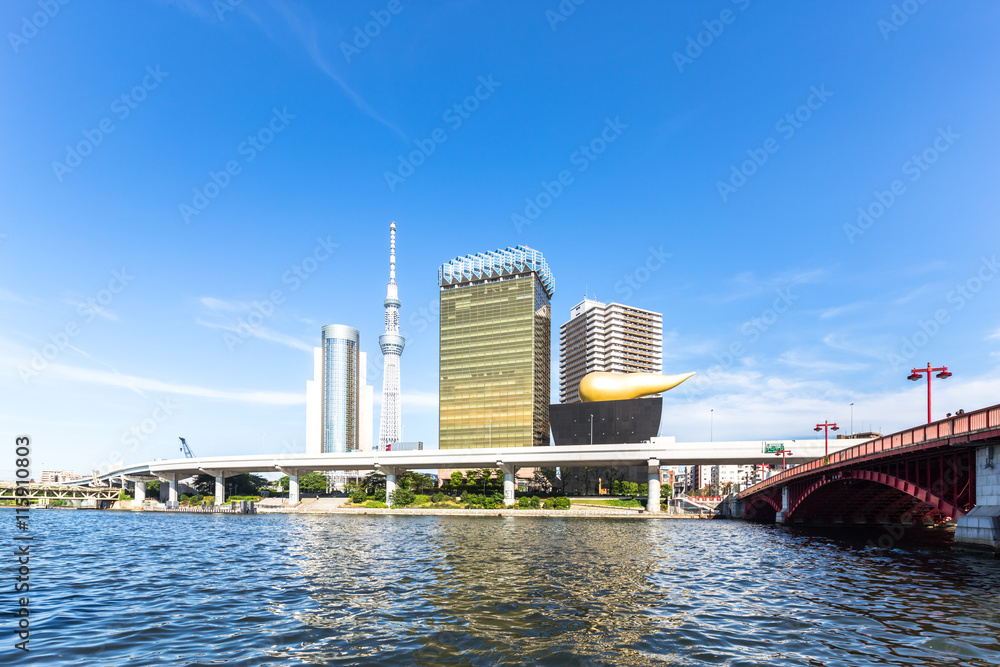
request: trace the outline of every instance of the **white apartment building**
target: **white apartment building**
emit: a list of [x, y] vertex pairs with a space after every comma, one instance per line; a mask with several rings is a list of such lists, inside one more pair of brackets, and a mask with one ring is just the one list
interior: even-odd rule
[[662, 373], [662, 314], [617, 303], [608, 304], [586, 298], [571, 309], [570, 320], [560, 326], [560, 403], [579, 402], [578, 391], [580, 381], [588, 373], [600, 371], [622, 373], [641, 372]]
[[73, 471], [41, 471], [40, 484], [48, 484], [63, 483], [77, 479], [78, 475]]

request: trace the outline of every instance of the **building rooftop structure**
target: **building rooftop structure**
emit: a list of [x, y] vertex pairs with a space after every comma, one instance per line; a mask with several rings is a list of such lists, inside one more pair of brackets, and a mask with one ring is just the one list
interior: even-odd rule
[[488, 252], [471, 254], [457, 257], [441, 265], [438, 272], [439, 284], [442, 288], [476, 282], [485, 282], [491, 279], [502, 280], [508, 277], [536, 273], [547, 297], [551, 299], [554, 293], [554, 278], [541, 252], [522, 245]]

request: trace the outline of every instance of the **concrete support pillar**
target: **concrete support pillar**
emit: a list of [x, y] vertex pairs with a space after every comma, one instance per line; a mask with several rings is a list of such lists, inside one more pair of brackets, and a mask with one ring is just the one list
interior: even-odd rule
[[789, 504], [789, 488], [787, 485], [782, 487], [781, 491], [782, 497], [782, 509], [776, 515], [776, 523], [785, 523], [787, 515], [790, 509]]
[[166, 502], [168, 499], [168, 488], [166, 482], [169, 481], [165, 478], [161, 477], [160, 480], [158, 498], [160, 502]]
[[221, 472], [215, 476], [215, 493], [214, 504], [218, 506], [224, 504], [225, 500], [225, 477], [224, 472]]
[[135, 506], [141, 507], [145, 500], [146, 494], [146, 481], [135, 481], [135, 491], [134, 502]]
[[647, 501], [646, 510], [650, 513], [656, 513], [660, 512], [660, 462], [656, 459], [649, 459], [647, 463], [648, 467], [647, 472]]
[[289, 472], [289, 505], [297, 505], [300, 501], [300, 494], [298, 470], [293, 470]]
[[963, 517], [958, 518], [954, 541], [956, 545], [1000, 554], [1000, 446], [989, 445], [977, 448], [975, 459], [975, 469], [971, 472], [975, 480], [976, 490], [976, 507]]
[[172, 475], [169, 481], [168, 500], [172, 505], [178, 503], [178, 493], [177, 480], [176, 475]]
[[392, 494], [396, 489], [396, 475], [397, 471], [396, 468], [390, 467], [383, 467], [382, 470], [386, 476], [386, 504], [390, 507], [392, 507], [392, 500], [391, 498]]
[[504, 496], [504, 504], [509, 507], [515, 505], [515, 489], [516, 491], [515, 476], [518, 467], [510, 464], [503, 464], [499, 461], [497, 466], [502, 470], [504, 478], [503, 484]]

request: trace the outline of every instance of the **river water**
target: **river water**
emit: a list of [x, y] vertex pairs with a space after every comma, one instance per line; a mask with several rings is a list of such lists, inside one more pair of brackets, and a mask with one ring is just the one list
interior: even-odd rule
[[[947, 534], [911, 532], [900, 541], [884, 531], [851, 537], [729, 521], [503, 517], [292, 515], [197, 515], [48, 510], [31, 512], [31, 653], [16, 651], [9, 619], [4, 625], [1, 665], [197, 666], [414, 665], [833, 665], [1000, 665], [1000, 561], [953, 552]], [[13, 516], [0, 512], [9, 545]], [[4, 582], [4, 607], [14, 597]]]

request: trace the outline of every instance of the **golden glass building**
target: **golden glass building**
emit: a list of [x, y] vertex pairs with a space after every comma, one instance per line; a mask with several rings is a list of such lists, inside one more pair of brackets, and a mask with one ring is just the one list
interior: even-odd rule
[[541, 253], [524, 245], [506, 249], [455, 258], [439, 267], [440, 305], [440, 326], [439, 445], [441, 449], [479, 447], [544, 446], [549, 444], [549, 421], [551, 314], [550, 300], [554, 290], [554, 279]]

